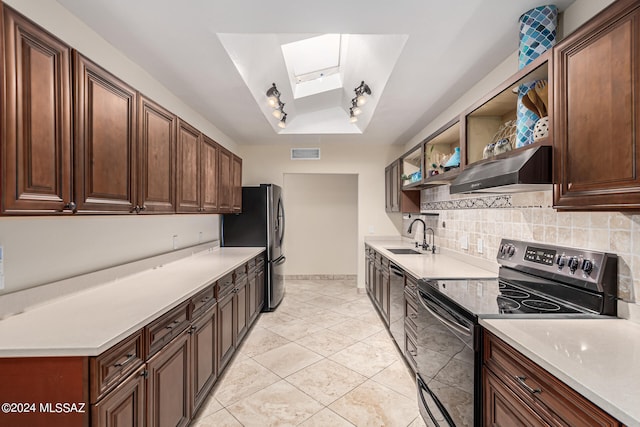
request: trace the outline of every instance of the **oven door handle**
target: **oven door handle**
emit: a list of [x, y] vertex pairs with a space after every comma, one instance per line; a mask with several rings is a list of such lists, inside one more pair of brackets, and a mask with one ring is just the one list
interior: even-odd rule
[[448, 320], [438, 313], [431, 307], [429, 307], [427, 302], [422, 292], [418, 292], [419, 296], [419, 300], [422, 306], [433, 316], [447, 326], [463, 335], [468, 337], [472, 337], [473, 335], [471, 328], [468, 328], [452, 320]]

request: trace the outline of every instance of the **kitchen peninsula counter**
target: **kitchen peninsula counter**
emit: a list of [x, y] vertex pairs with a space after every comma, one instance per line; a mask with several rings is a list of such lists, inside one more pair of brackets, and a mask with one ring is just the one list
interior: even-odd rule
[[87, 289], [34, 307], [23, 312], [0, 320], [0, 357], [75, 356], [96, 356], [193, 296], [222, 277], [263, 252], [265, 248], [242, 247], [226, 248], [214, 247], [177, 260], [148, 269], [102, 284], [87, 284]]

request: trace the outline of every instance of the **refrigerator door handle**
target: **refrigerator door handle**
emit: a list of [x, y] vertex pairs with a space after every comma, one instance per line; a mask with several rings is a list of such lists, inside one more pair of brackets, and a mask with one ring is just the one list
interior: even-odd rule
[[279, 198], [278, 203], [276, 217], [276, 230], [278, 233], [279, 246], [283, 247], [282, 246], [285, 230], [285, 217], [283, 205], [282, 198]]
[[280, 256], [280, 257], [273, 261], [271, 262], [275, 265], [279, 265], [283, 264], [286, 260], [286, 257], [283, 255]]

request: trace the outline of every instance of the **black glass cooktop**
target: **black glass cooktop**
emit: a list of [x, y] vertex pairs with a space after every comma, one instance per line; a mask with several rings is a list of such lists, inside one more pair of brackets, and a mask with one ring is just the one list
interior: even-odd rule
[[543, 278], [502, 267], [499, 274], [499, 278], [495, 280], [454, 280], [420, 281], [419, 286], [422, 291], [441, 299], [443, 295], [446, 302], [462, 308], [473, 316], [504, 316], [520, 314], [524, 314], [540, 316], [570, 314], [599, 314], [602, 301], [602, 296], [589, 291], [569, 286], [547, 278]]
[[581, 313], [585, 312], [576, 309], [566, 304], [532, 292], [505, 282], [499, 281], [499, 290], [500, 294], [496, 297], [496, 301], [498, 309], [498, 314], [550, 314]]

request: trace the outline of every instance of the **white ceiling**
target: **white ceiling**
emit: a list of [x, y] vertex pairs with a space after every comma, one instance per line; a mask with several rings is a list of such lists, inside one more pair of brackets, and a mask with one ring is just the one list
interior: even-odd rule
[[[365, 142], [375, 144], [404, 144], [518, 47], [518, 17], [529, 9], [546, 3], [539, 0], [399, 0], [393, 1], [349, 0], [326, 0], [319, 2], [271, 2], [263, 0], [56, 0], [138, 64], [223, 132], [240, 144], [344, 142]], [[323, 120], [340, 121], [342, 112], [348, 125], [347, 105], [340, 105], [347, 93], [328, 95], [340, 108], [323, 108], [320, 117], [301, 117], [298, 126], [305, 126], [306, 132], [293, 133], [290, 129], [295, 122], [293, 96], [280, 45], [291, 41], [326, 33], [395, 36], [407, 38], [395, 63], [382, 65], [374, 59], [356, 61], [359, 72], [344, 79], [345, 90], [351, 91], [363, 80], [370, 84], [375, 104], [375, 111], [364, 106], [362, 116], [367, 125], [355, 133], [348, 132], [327, 134]], [[254, 70], [253, 76], [264, 76], [263, 92], [276, 82], [285, 99], [289, 132], [277, 133], [276, 121], [264, 115], [266, 97], [248, 85], [229, 55], [221, 39], [237, 36], [250, 40], [271, 38], [271, 45], [255, 44], [252, 56], [243, 51], [242, 59], [244, 66]], [[383, 68], [388, 69], [388, 80], [382, 88], [373, 84]], [[555, 0], [554, 4], [562, 11], [575, 0]]]

